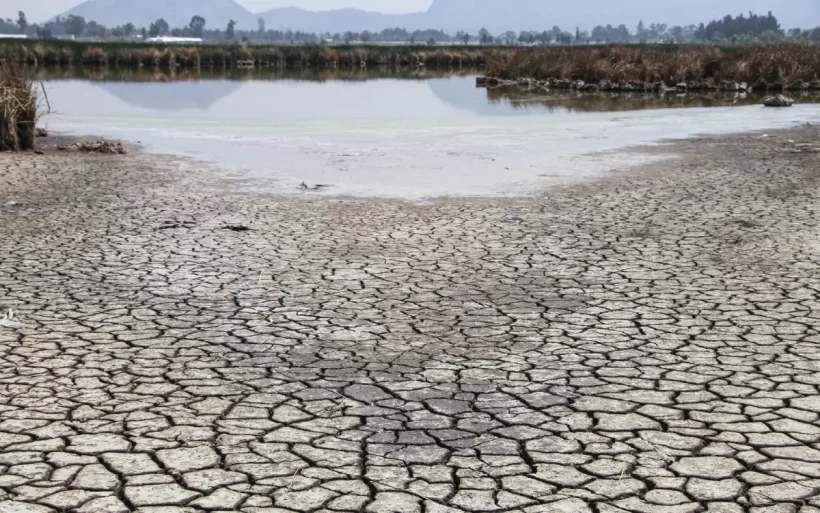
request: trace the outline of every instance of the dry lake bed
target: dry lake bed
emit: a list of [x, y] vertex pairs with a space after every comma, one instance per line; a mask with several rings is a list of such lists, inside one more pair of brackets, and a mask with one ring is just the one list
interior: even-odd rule
[[117, 156], [57, 152], [54, 137], [45, 140], [44, 154], [0, 154], [0, 316], [0, 438], [0, 513], [368, 512], [373, 513], [513, 512], [518, 513], [820, 513], [820, 170], [820, 129], [805, 126], [760, 134], [709, 136], [639, 149], [648, 163], [580, 182], [532, 190], [528, 197], [434, 198], [423, 203], [306, 191], [283, 196], [259, 192], [206, 167], [137, 151]]

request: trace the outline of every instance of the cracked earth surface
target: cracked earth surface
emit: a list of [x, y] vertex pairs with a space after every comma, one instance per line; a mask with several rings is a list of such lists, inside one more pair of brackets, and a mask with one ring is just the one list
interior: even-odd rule
[[[820, 311], [817, 154], [795, 151], [787, 139], [817, 143], [820, 129], [804, 128], [762, 139], [755, 134], [676, 143], [678, 159], [520, 200], [450, 200], [421, 205], [376, 200], [298, 199], [249, 194], [204, 171], [181, 170], [164, 159], [146, 156], [0, 155], [0, 307], [18, 313], [0, 327], [0, 513], [366, 512], [379, 513], [519, 512], [524, 513], [820, 513]], [[244, 224], [250, 231], [224, 229]]]

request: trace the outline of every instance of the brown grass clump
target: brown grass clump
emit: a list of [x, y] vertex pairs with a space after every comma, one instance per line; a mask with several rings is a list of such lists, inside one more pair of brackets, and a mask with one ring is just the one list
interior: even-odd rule
[[34, 148], [36, 133], [36, 123], [38, 115], [37, 105], [38, 101], [37, 94], [32, 83], [23, 67], [16, 63], [8, 62], [0, 62], [0, 151], [17, 151]]
[[255, 62], [255, 54], [249, 49], [245, 47], [239, 47], [234, 53], [234, 59], [237, 61], [246, 61]]
[[163, 67], [167, 69], [172, 69], [176, 67], [176, 53], [170, 48], [165, 48], [159, 55], [158, 65]]
[[161, 52], [156, 48], [148, 48], [139, 50], [139, 57], [141, 66], [149, 66], [154, 67], [158, 66], [161, 60], [162, 56]]
[[283, 55], [281, 51], [278, 47], [261, 47], [257, 48], [254, 48], [255, 60], [259, 67], [266, 66], [280, 66], [283, 62]]
[[339, 59], [339, 55], [336, 50], [326, 45], [322, 45], [319, 49], [317, 57], [318, 60], [321, 65], [328, 66], [336, 65]]
[[72, 51], [68, 48], [61, 48], [57, 57], [61, 65], [66, 65], [71, 63], [72, 59]]
[[84, 49], [82, 60], [83, 64], [97, 66], [103, 66], [107, 64], [107, 57], [105, 52], [103, 48], [95, 46], [91, 46]]
[[194, 68], [200, 68], [201, 58], [199, 48], [185, 47], [180, 47], [176, 53], [176, 62], [178, 66]]
[[115, 62], [117, 66], [121, 65], [126, 67], [135, 68], [140, 68], [142, 64], [141, 63], [141, 53], [139, 49], [131, 48], [126, 49], [120, 53]]
[[203, 48], [202, 63], [212, 67], [224, 68], [228, 66], [229, 60], [228, 55], [224, 47], [209, 47], [207, 48]]

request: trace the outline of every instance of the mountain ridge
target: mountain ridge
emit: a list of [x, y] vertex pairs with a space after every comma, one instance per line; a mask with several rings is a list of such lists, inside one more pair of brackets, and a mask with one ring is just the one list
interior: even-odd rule
[[544, 30], [556, 25], [568, 30], [578, 27], [589, 30], [596, 25], [626, 25], [633, 28], [640, 19], [647, 23], [665, 23], [670, 26], [695, 24], [722, 17], [752, 11], [763, 14], [771, 10], [780, 19], [783, 28], [820, 26], [820, 5], [814, 0], [793, 0], [772, 10], [770, 0], [723, 0], [718, 7], [713, 0], [689, 0], [684, 3], [660, 3], [655, 0], [634, 0], [627, 5], [599, 0], [576, 0], [572, 2], [537, 0], [434, 0], [428, 11], [408, 14], [388, 14], [351, 8], [322, 11], [311, 11], [295, 7], [281, 7], [255, 14], [233, 0], [141, 0], [137, 3], [130, 0], [87, 0], [62, 15], [75, 14], [108, 26], [121, 25], [130, 22], [138, 26], [147, 26], [158, 18], [163, 18], [173, 27], [186, 26], [193, 15], [204, 16], [210, 28], [223, 28], [230, 18], [236, 20], [239, 29], [256, 29], [256, 19], [263, 18], [268, 28], [299, 30], [309, 32], [380, 31], [385, 28], [400, 27], [410, 30], [423, 29], [439, 29], [453, 33], [462, 29], [474, 33], [484, 27], [495, 33], [511, 30]]
[[193, 16], [198, 15], [204, 17], [208, 23], [207, 27], [224, 29], [230, 19], [235, 19], [242, 28], [250, 28], [254, 26], [258, 17], [234, 0], [139, 0], [138, 5], [128, 0], [87, 0], [59, 16], [77, 15], [109, 27], [119, 26], [131, 22], [137, 27], [147, 27], [159, 18], [165, 19], [172, 28], [187, 26]]

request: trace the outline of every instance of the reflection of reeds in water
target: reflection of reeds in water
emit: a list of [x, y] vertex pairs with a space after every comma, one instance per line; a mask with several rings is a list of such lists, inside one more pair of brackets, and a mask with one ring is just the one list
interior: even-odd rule
[[[757, 105], [761, 104], [763, 96], [743, 93], [691, 93], [681, 94], [671, 93], [649, 94], [645, 93], [569, 92], [530, 91], [514, 87], [501, 87], [486, 90], [490, 104], [505, 104], [515, 109], [530, 110], [596, 112], [610, 112], [653, 109]], [[820, 93], [808, 92], [800, 94], [792, 95], [799, 103], [820, 103]]]
[[10, 60], [31, 65], [79, 64], [93, 66], [128, 67], [191, 67], [226, 68], [251, 62], [256, 67], [312, 67], [317, 68], [332, 67], [355, 68], [370, 66], [382, 66], [453, 67], [482, 65], [495, 50], [490, 48], [446, 48], [367, 46], [328, 47], [323, 45], [309, 46], [259, 46], [217, 45], [155, 47], [142, 44], [73, 42], [69, 41], [0, 41], [0, 59]]
[[242, 69], [230, 68], [216, 70], [204, 68], [182, 68], [166, 69], [155, 67], [132, 68], [128, 67], [113, 68], [107, 67], [68, 66], [62, 67], [35, 68], [32, 75], [38, 80], [67, 80], [78, 79], [98, 81], [149, 82], [164, 82], [198, 80], [296, 80], [318, 82], [337, 80], [360, 81], [383, 78], [415, 79], [420, 80], [472, 75], [478, 71], [474, 68], [445, 69], [441, 68], [397, 68], [393, 67], [359, 68], [312, 68], [308, 67], [292, 68]]
[[0, 66], [0, 151], [19, 151], [25, 149], [33, 149], [35, 140], [35, 130], [37, 118], [37, 94], [31, 81], [22, 66], [13, 62], [2, 62]]
[[629, 81], [678, 83], [683, 82], [698, 82], [719, 84], [724, 81], [789, 85], [820, 80], [820, 47], [812, 44], [791, 44], [787, 45], [758, 45], [738, 47], [698, 46], [617, 46], [532, 48], [500, 51], [490, 56], [486, 75], [503, 79], [534, 78], [540, 80], [582, 80], [588, 83]]

